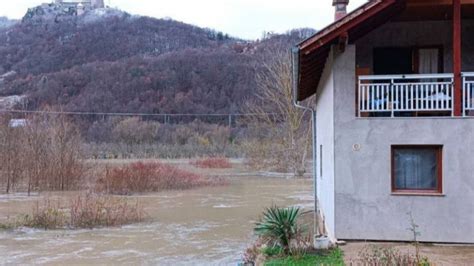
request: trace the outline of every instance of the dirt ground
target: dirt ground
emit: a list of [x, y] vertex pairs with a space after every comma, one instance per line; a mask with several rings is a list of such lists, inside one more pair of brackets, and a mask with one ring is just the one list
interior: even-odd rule
[[[429, 258], [430, 262], [434, 263], [434, 265], [454, 265], [458, 266], [470, 265], [474, 265], [474, 245], [437, 245], [421, 244], [420, 251], [421, 255]], [[344, 252], [346, 264], [351, 265], [351, 261], [354, 261], [357, 257], [360, 251], [369, 245], [374, 245], [384, 247], [390, 247], [398, 249], [401, 252], [413, 254], [415, 253], [415, 249], [412, 244], [404, 243], [391, 243], [369, 242], [349, 242], [344, 245], [340, 246]], [[352, 265], [359, 265], [354, 263]]]

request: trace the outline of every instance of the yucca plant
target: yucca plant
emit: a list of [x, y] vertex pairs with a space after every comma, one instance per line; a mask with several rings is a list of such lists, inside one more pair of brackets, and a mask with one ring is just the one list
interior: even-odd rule
[[273, 242], [278, 244], [282, 248], [284, 253], [288, 254], [290, 250], [290, 244], [292, 240], [296, 237], [298, 232], [299, 232], [298, 228], [297, 221], [300, 215], [300, 208], [295, 207], [285, 208], [280, 208], [276, 206], [272, 206], [264, 211], [262, 220], [256, 223], [254, 230], [257, 235], [268, 239]]

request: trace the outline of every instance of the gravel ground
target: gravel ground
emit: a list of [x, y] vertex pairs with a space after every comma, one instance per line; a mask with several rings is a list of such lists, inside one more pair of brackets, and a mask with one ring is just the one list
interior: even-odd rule
[[[422, 256], [428, 257], [431, 262], [438, 266], [441, 265], [474, 265], [474, 245], [435, 245], [421, 244], [420, 248], [420, 252]], [[356, 259], [360, 251], [368, 245], [373, 245], [385, 247], [392, 247], [406, 253], [415, 254], [415, 249], [411, 244], [405, 243], [390, 243], [368, 242], [349, 242], [345, 245], [341, 246], [341, 248], [344, 252], [346, 264], [351, 265], [350, 263]]]

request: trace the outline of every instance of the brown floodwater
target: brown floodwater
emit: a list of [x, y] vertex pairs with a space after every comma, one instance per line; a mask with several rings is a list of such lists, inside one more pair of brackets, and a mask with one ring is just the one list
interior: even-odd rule
[[[252, 227], [264, 208], [274, 204], [281, 206], [302, 206], [310, 209], [312, 205], [311, 180], [289, 180], [277, 178], [249, 177], [232, 177], [230, 185], [223, 187], [213, 187], [182, 191], [172, 191], [134, 196], [145, 209], [148, 216], [147, 222], [120, 227], [89, 230], [61, 230], [47, 231], [23, 228], [12, 231], [0, 231], [0, 264], [47, 264], [51, 265], [84, 264], [199, 265], [236, 265], [240, 260], [243, 252], [253, 239]], [[22, 193], [12, 195], [0, 195], [0, 220], [26, 212], [30, 212], [33, 204], [45, 195], [28, 197]], [[68, 197], [68, 194], [55, 196]]]

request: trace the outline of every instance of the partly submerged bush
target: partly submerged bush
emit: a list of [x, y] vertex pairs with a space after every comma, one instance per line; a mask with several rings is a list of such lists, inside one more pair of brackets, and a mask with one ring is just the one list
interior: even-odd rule
[[275, 244], [281, 247], [286, 255], [290, 253], [290, 243], [297, 238], [300, 231], [297, 222], [300, 215], [300, 208], [295, 207], [285, 208], [281, 208], [274, 206], [266, 209], [260, 222], [257, 223], [254, 230], [258, 236], [268, 239], [270, 243]]
[[67, 217], [68, 211], [60, 206], [60, 202], [52, 202], [49, 198], [40, 203], [39, 200], [33, 209], [32, 214], [24, 216], [24, 225], [30, 227], [37, 228], [41, 228], [46, 230], [51, 229], [55, 229], [64, 227], [68, 224]]
[[89, 228], [100, 227], [119, 226], [143, 221], [144, 214], [143, 210], [137, 201], [133, 204], [128, 203], [126, 199], [107, 196], [100, 196], [88, 194], [85, 196], [79, 196], [71, 202], [70, 211], [70, 226], [77, 228]]
[[224, 181], [220, 179], [209, 180], [200, 175], [192, 173], [188, 171], [182, 170], [174, 166], [161, 163], [143, 163], [139, 162], [106, 170], [104, 176], [97, 181], [97, 190], [113, 194], [126, 195], [139, 192], [154, 192], [166, 190], [181, 190], [204, 186], [223, 185]]
[[195, 160], [191, 162], [192, 165], [199, 168], [222, 169], [224, 169], [233, 168], [229, 159], [224, 157], [210, 157], [208, 158], [204, 158]]
[[133, 204], [128, 203], [125, 199], [120, 199], [109, 196], [95, 195], [90, 193], [78, 196], [70, 201], [69, 205], [62, 205], [60, 201], [54, 201], [47, 199], [42, 202], [37, 202], [31, 215], [25, 215], [21, 223], [15, 224], [35, 228], [41, 228], [47, 230], [65, 228], [79, 229], [80, 228], [90, 228], [116, 226], [140, 222], [144, 220], [144, 212], [141, 206], [137, 202]]

